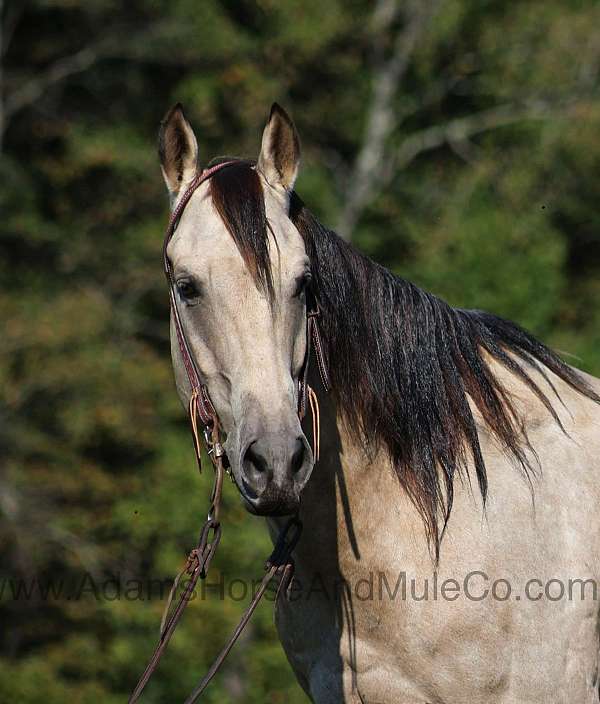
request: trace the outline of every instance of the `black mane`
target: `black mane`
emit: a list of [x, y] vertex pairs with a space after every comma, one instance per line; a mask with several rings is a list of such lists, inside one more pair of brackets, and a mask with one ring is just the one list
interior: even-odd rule
[[[600, 404], [600, 399], [578, 373], [565, 364], [557, 355], [516, 324], [481, 311], [457, 309], [379, 266], [318, 222], [295, 193], [291, 196], [290, 217], [303, 237], [312, 268], [314, 293], [322, 311], [320, 322], [334, 398], [346, 424], [359, 430], [363, 439], [386, 447], [399, 479], [423, 517], [428, 538], [437, 556], [440, 538], [452, 508], [454, 479], [457, 474], [467, 474], [471, 460], [484, 501], [487, 493], [487, 477], [475, 422], [467, 399], [471, 397], [492, 434], [529, 477], [533, 470], [527, 452], [529, 445], [526, 430], [506, 389], [492, 373], [486, 357], [495, 359], [523, 381], [542, 402], [559, 426], [563, 427], [547, 395], [532, 378], [527, 369], [538, 370], [556, 393], [544, 369], [548, 369], [575, 389]], [[257, 284], [270, 288], [267, 227], [259, 177], [247, 161], [216, 173], [210, 185], [219, 210], [247, 262], [253, 258], [251, 269], [257, 272]], [[245, 221], [249, 208], [254, 216]]]

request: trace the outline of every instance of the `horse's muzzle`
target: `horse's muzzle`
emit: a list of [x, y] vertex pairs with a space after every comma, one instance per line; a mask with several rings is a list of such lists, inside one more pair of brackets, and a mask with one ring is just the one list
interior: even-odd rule
[[260, 515], [287, 515], [295, 513], [299, 506], [301, 492], [309, 478], [313, 465], [312, 453], [304, 435], [279, 433], [275, 434], [265, 434], [246, 443], [245, 448], [241, 453], [238, 471], [238, 486], [248, 508], [253, 513]]

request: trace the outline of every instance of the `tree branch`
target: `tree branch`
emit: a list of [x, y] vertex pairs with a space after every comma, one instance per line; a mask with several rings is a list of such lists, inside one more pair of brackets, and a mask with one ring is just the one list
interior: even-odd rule
[[[546, 120], [567, 112], [581, 103], [594, 97], [592, 93], [580, 92], [567, 98], [553, 101], [539, 98], [507, 103], [417, 131], [405, 137], [391, 158], [382, 159], [376, 164], [377, 175], [371, 182], [369, 189], [361, 191], [362, 201], [359, 208], [355, 207], [353, 213], [355, 224], [364, 209], [379, 190], [389, 184], [397, 173], [405, 168], [420, 155], [447, 144], [463, 158], [469, 159], [474, 146], [469, 143], [472, 137], [492, 130], [530, 120]], [[351, 231], [346, 229], [346, 236]]]
[[[393, 103], [399, 84], [409, 65], [410, 60], [418, 41], [437, 7], [439, 0], [414, 0], [406, 2], [404, 27], [395, 40], [391, 58], [381, 61], [374, 77], [371, 106], [369, 110], [363, 142], [350, 174], [348, 188], [342, 212], [339, 219], [337, 230], [343, 237], [350, 239], [352, 232], [361, 213], [377, 186], [378, 172], [387, 140], [396, 125], [396, 117], [393, 110]], [[374, 12], [372, 30], [376, 41], [380, 40], [381, 34], [389, 31], [397, 15], [397, 2], [393, 0], [379, 0]]]
[[[167, 21], [152, 24], [140, 31], [131, 32], [131, 28], [124, 27], [116, 28], [106, 34], [110, 37], [89, 45], [70, 55], [58, 59], [34, 77], [30, 78], [7, 95], [3, 88], [0, 58], [0, 152], [3, 138], [11, 117], [23, 109], [32, 105], [52, 87], [71, 76], [84, 72], [100, 60], [110, 57], [122, 57], [132, 60], [139, 59], [139, 54], [146, 50], [151, 40], [158, 39], [171, 29]], [[113, 38], [127, 33], [129, 30], [130, 38], [125, 49]], [[0, 57], [3, 49], [0, 39]], [[1, 13], [3, 0], [0, 0], [0, 13]]]
[[529, 120], [543, 120], [566, 111], [580, 102], [580, 98], [570, 98], [562, 101], [552, 102], [540, 99], [534, 99], [519, 103], [515, 102], [508, 103], [463, 117], [454, 119], [442, 124], [420, 130], [406, 137], [402, 142], [383, 173], [382, 185], [391, 180], [395, 173], [407, 167], [416, 157], [425, 152], [433, 150], [447, 144], [453, 145], [468, 142], [472, 137], [491, 130]]
[[4, 116], [6, 121], [17, 112], [33, 103], [40, 97], [53, 85], [74, 74], [84, 71], [97, 61], [99, 56], [98, 51], [90, 47], [86, 47], [72, 55], [60, 59], [55, 62], [46, 70], [36, 77], [29, 80], [20, 88], [16, 90], [6, 99]]

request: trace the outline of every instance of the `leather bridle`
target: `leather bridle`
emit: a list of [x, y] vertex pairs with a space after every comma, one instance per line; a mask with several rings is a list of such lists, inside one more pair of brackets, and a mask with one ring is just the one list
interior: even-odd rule
[[[129, 699], [129, 704], [137, 701], [158, 664], [194, 590], [199, 578], [204, 579], [221, 538], [220, 505], [225, 469], [226, 456], [221, 440], [221, 433], [218, 415], [210, 398], [207, 387], [203, 382], [185, 334], [177, 303], [177, 288], [167, 250], [185, 208], [195, 191], [218, 171], [240, 162], [231, 159], [204, 170], [195, 177], [179, 200], [170, 218], [163, 245], [163, 263], [169, 289], [170, 306], [180, 352], [189, 382], [191, 391], [188, 409], [196, 457], [200, 470], [202, 443], [211, 461], [215, 474], [208, 516], [202, 527], [197, 545], [190, 553], [184, 567], [175, 579], [162, 620], [159, 640], [153, 654]], [[206, 675], [184, 704], [193, 704], [211, 681], [244, 628], [272, 580], [277, 576], [281, 577], [277, 592], [286, 591], [293, 575], [294, 565], [291, 555], [301, 535], [302, 525], [298, 517], [294, 515], [282, 528], [272, 553], [265, 565], [266, 572], [255, 594], [232, 635], [213, 663]], [[330, 383], [318, 326], [320, 311], [314, 295], [307, 291], [307, 335], [305, 359], [298, 383], [298, 414], [301, 420], [305, 417], [307, 397], [312, 410], [314, 459], [318, 461], [320, 438], [319, 408], [316, 395], [307, 382], [311, 350], [314, 350], [323, 387], [329, 392]], [[185, 573], [189, 578], [175, 607], [171, 612], [171, 604], [180, 579]]]

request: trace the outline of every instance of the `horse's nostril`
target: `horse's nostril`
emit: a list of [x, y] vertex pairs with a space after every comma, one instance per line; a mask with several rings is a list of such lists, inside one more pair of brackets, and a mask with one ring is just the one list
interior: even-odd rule
[[254, 449], [255, 442], [253, 442], [247, 449], [244, 456], [244, 464], [249, 464], [253, 470], [259, 473], [264, 473], [267, 469], [267, 463], [265, 458]]
[[[241, 476], [246, 483], [245, 492], [249, 498], [252, 493], [256, 496], [261, 496], [272, 484], [279, 491], [296, 491], [296, 486], [301, 480], [306, 467], [307, 449], [307, 444], [302, 436], [283, 436], [276, 434], [259, 438], [251, 442], [247, 447], [242, 457]], [[253, 487], [251, 492], [247, 487]]]
[[297, 438], [296, 444], [296, 448], [292, 457], [291, 464], [291, 468], [292, 474], [296, 474], [303, 467], [305, 456], [305, 446], [301, 438]]

